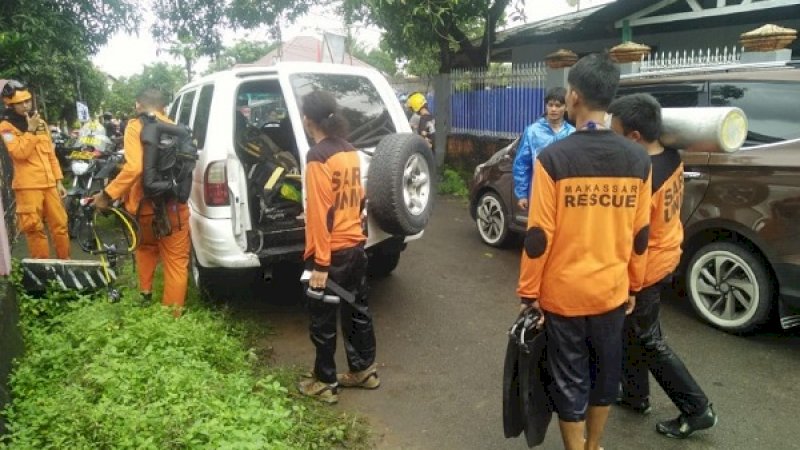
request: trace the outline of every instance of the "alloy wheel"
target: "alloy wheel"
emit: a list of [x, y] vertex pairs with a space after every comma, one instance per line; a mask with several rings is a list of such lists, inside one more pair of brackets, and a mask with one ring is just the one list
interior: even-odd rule
[[504, 240], [507, 233], [506, 219], [502, 204], [494, 195], [486, 194], [481, 199], [477, 208], [476, 221], [478, 229], [482, 239], [489, 245], [498, 245]]
[[739, 327], [751, 321], [756, 313], [760, 301], [759, 294], [760, 290], [759, 281], [750, 265], [740, 256], [724, 250], [716, 250], [704, 254], [691, 266], [689, 275], [690, 287], [692, 298], [700, 313], [708, 320], [718, 326], [725, 328]]
[[409, 213], [415, 216], [422, 214], [425, 210], [429, 200], [431, 187], [430, 173], [428, 163], [422, 155], [418, 154], [413, 154], [407, 161], [404, 169], [403, 178], [403, 198]]

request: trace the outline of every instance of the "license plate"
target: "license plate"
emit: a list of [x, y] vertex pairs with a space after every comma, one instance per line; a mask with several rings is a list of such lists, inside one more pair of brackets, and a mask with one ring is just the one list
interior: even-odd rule
[[94, 154], [93, 152], [77, 150], [76, 151], [72, 151], [69, 156], [69, 159], [82, 160], [90, 159], [94, 159]]

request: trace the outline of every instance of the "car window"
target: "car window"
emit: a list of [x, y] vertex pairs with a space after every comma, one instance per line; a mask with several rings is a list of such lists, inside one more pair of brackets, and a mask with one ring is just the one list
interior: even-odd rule
[[178, 108], [180, 101], [180, 97], [179, 97], [175, 99], [174, 99], [169, 108], [168, 117], [174, 122], [176, 119]]
[[233, 111], [235, 128], [234, 141], [239, 143], [242, 138], [251, 139], [257, 136], [266, 136], [280, 149], [296, 154], [296, 146], [290, 118], [287, 112], [285, 100], [278, 79], [273, 79], [248, 80], [241, 84], [237, 93], [235, 110]]
[[384, 136], [397, 132], [386, 106], [375, 87], [368, 78], [356, 75], [326, 74], [297, 74], [290, 77], [292, 87], [297, 100], [301, 101], [304, 96], [315, 90], [325, 90], [331, 92], [336, 98], [337, 102], [349, 124], [350, 133], [347, 140], [357, 148], [375, 147]]
[[250, 126], [259, 127], [269, 124], [278, 124], [288, 118], [285, 102], [279, 82], [275, 79], [262, 80], [243, 82], [237, 94], [236, 111], [237, 121], [245, 121], [241, 125], [245, 123]]
[[625, 95], [635, 93], [647, 93], [653, 95], [659, 102], [662, 107], [670, 108], [673, 107], [689, 107], [706, 106], [705, 83], [681, 83], [679, 84], [660, 84], [629, 86], [620, 87], [618, 94]]
[[751, 144], [767, 143], [790, 139], [800, 138], [800, 109], [797, 105], [797, 100], [800, 96], [800, 83], [782, 82], [719, 82], [712, 83], [710, 88], [711, 104], [715, 106], [732, 106], [741, 108], [746, 114], [749, 126], [747, 141]]
[[180, 111], [177, 122], [188, 126], [191, 115], [193, 103], [195, 95], [195, 91], [192, 91], [184, 94], [180, 107]]
[[204, 148], [208, 125], [210, 112], [214, 89], [214, 85], [207, 85], [202, 87], [198, 100], [197, 110], [192, 128], [194, 138], [196, 139], [198, 148], [200, 149]]

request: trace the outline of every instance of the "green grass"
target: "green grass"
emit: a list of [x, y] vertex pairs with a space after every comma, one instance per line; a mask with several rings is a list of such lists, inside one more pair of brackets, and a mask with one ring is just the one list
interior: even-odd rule
[[469, 192], [467, 185], [467, 176], [452, 168], [446, 167], [445, 166], [442, 179], [438, 185], [438, 190], [440, 194], [447, 194], [459, 197], [466, 198]]
[[21, 322], [26, 345], [26, 355], [16, 363], [11, 383], [14, 400], [5, 412], [11, 433], [0, 441], [0, 448], [27, 449], [291, 449], [368, 448], [369, 434], [362, 419], [298, 396], [293, 387], [298, 370], [271, 366], [246, 344], [254, 341], [253, 326], [205, 307], [192, 287], [186, 313], [177, 321], [155, 301], [148, 307], [139, 306], [132, 273], [126, 269], [119, 280], [125, 295], [121, 303], [108, 303], [103, 294], [81, 295], [73, 292], [53, 291], [42, 300], [20, 295]]

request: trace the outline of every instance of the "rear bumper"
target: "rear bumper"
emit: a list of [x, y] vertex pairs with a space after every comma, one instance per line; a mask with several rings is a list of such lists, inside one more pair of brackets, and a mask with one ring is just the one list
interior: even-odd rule
[[787, 328], [796, 326], [800, 326], [800, 265], [789, 263], [777, 263], [772, 266], [776, 274], [780, 288], [779, 293], [779, 315], [782, 327]]
[[261, 265], [258, 257], [252, 253], [247, 253], [242, 250], [232, 233], [231, 219], [210, 219], [198, 213], [190, 214], [190, 223], [193, 248], [199, 264], [204, 267], [211, 268], [255, 268]]
[[[233, 235], [231, 219], [211, 219], [193, 211], [190, 217], [192, 243], [197, 260], [200, 265], [207, 268], [255, 268], [284, 260], [301, 260], [304, 248], [303, 242], [282, 242], [276, 245], [267, 245], [260, 249], [257, 253], [244, 251]], [[385, 233], [378, 228], [374, 226], [367, 242], [367, 248], [380, 245], [387, 241], [405, 243], [421, 238], [424, 232], [404, 237], [395, 237]]]

